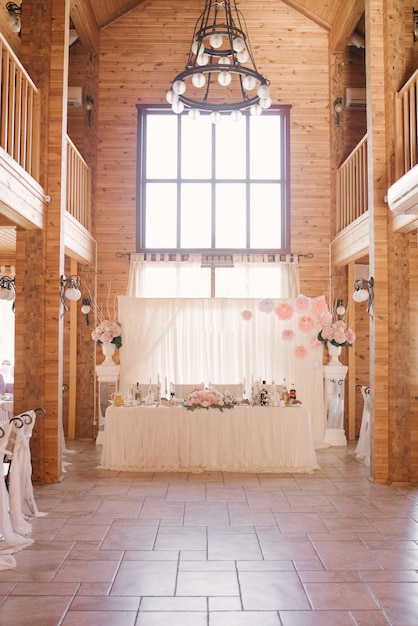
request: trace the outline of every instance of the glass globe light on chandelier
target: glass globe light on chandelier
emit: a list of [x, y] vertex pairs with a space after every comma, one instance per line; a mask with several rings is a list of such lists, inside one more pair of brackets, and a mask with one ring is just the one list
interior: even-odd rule
[[186, 109], [191, 119], [197, 119], [202, 111], [210, 112], [210, 120], [216, 123], [222, 118], [221, 114], [228, 112], [235, 121], [242, 117], [242, 111], [249, 108], [251, 115], [259, 115], [272, 104], [268, 79], [261, 75], [256, 68], [243, 16], [237, 8], [235, 0], [206, 0], [204, 9], [196, 23], [185, 70], [174, 77], [171, 88], [165, 96], [175, 113], [180, 114]]

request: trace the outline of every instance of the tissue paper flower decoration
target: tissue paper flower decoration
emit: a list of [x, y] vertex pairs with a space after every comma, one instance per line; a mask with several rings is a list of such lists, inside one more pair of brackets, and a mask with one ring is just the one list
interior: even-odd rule
[[318, 349], [321, 344], [321, 343], [316, 336], [310, 338], [309, 342], [311, 349]]
[[282, 332], [281, 337], [283, 341], [291, 342], [294, 338], [294, 333], [292, 330], [288, 329], [283, 331]]
[[241, 314], [243, 320], [247, 321], [251, 320], [253, 315], [251, 311], [247, 310], [243, 310]]
[[267, 299], [261, 300], [259, 303], [258, 307], [260, 311], [266, 313], [270, 313], [274, 310], [275, 306], [275, 305], [272, 299], [268, 298]]
[[309, 308], [309, 301], [307, 297], [301, 295], [296, 298], [296, 309], [300, 312], [304, 311]]
[[322, 313], [325, 313], [329, 311], [327, 302], [322, 298], [314, 298], [311, 302], [311, 310], [313, 314], [315, 317], [319, 317]]
[[282, 303], [278, 305], [277, 305], [274, 310], [278, 318], [283, 321], [284, 320], [288, 320], [292, 318], [294, 313], [294, 309], [290, 304], [286, 303]]
[[304, 332], [308, 333], [312, 331], [314, 327], [314, 322], [312, 318], [308, 316], [301, 316], [299, 320], [298, 326], [301, 331]]
[[296, 345], [294, 352], [296, 357], [299, 358], [305, 358], [307, 354], [307, 352], [306, 348], [302, 345], [298, 345], [297, 347]]

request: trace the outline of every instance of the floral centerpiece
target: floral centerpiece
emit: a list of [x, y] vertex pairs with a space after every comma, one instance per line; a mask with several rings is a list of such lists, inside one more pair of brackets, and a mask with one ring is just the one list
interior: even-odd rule
[[225, 409], [230, 409], [234, 407], [234, 399], [228, 394], [223, 394], [214, 389], [204, 389], [202, 390], [195, 390], [187, 396], [183, 404], [184, 407], [189, 410], [193, 410], [201, 408], [208, 410], [210, 408], [216, 408], [222, 411]]

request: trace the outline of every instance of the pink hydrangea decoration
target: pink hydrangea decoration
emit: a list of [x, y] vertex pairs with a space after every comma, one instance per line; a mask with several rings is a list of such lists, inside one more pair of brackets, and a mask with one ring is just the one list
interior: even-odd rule
[[281, 336], [282, 340], [288, 342], [293, 341], [294, 337], [294, 333], [292, 330], [288, 329], [284, 330], [283, 329]]
[[278, 305], [277, 305], [274, 310], [278, 318], [283, 321], [284, 320], [288, 320], [292, 318], [294, 313], [294, 307], [287, 303], [282, 303]]
[[268, 298], [260, 301], [258, 307], [260, 311], [266, 313], [270, 313], [274, 310], [275, 306], [274, 302], [272, 299]]
[[314, 327], [314, 321], [311, 317], [307, 316], [301, 316], [299, 320], [298, 326], [301, 331], [304, 332], [308, 333], [312, 331]]
[[296, 357], [301, 359], [306, 357], [307, 356], [307, 352], [306, 348], [302, 345], [298, 345], [297, 347], [296, 345], [294, 352]]
[[307, 297], [301, 295], [296, 298], [296, 308], [298, 312], [302, 312], [307, 310], [309, 307], [309, 301]]
[[252, 319], [253, 315], [251, 311], [247, 310], [243, 310], [241, 314], [243, 320], [248, 321]]
[[114, 343], [118, 348], [122, 346], [121, 339], [121, 327], [119, 323], [105, 319], [91, 332], [91, 336], [94, 341], [105, 344], [108, 343]]

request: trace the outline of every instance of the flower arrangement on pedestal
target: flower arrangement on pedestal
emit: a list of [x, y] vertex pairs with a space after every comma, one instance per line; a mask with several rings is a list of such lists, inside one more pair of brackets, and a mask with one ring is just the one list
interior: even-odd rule
[[112, 344], [118, 349], [122, 347], [122, 331], [120, 322], [117, 319], [116, 296], [113, 308], [113, 314], [111, 314], [109, 304], [111, 286], [108, 282], [108, 292], [106, 302], [105, 314], [102, 309], [96, 302], [87, 286], [85, 286], [89, 294], [89, 300], [94, 315], [98, 323], [96, 327], [91, 333], [91, 338], [100, 346], [109, 346]]
[[352, 346], [356, 338], [356, 336], [354, 332], [342, 318], [325, 324], [318, 333], [318, 340], [324, 343], [330, 343], [337, 347]]
[[228, 394], [223, 394], [214, 389], [204, 389], [202, 390], [196, 390], [187, 396], [183, 404], [184, 407], [189, 410], [193, 410], [201, 408], [204, 409], [215, 408], [221, 410], [234, 408], [234, 399]]
[[118, 348], [122, 347], [121, 327], [118, 322], [113, 322], [107, 319], [103, 319], [97, 327], [92, 331], [91, 336], [94, 341], [99, 345], [112, 343]]

